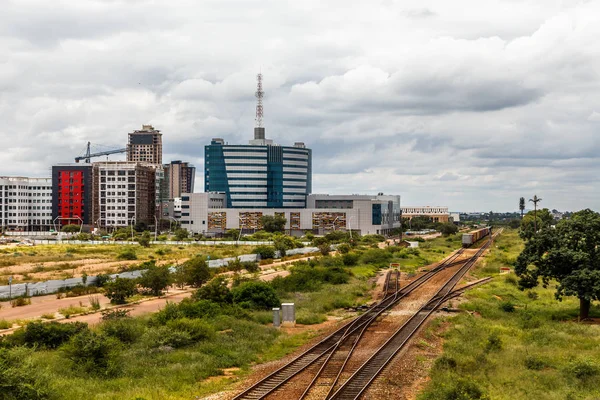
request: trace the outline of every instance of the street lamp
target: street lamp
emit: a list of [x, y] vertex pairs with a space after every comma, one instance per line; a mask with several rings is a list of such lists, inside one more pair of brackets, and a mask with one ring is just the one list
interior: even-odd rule
[[238, 214], [238, 219], [240, 223], [239, 224], [239, 233], [237, 241], [238, 246], [239, 244], [240, 239], [241, 241], [241, 236], [243, 228], [243, 221], [241, 215]]
[[335, 223], [339, 218], [339, 216], [338, 216], [333, 220], [332, 225], [333, 231], [335, 231]]
[[154, 240], [156, 243], [157, 237], [157, 233], [158, 221], [156, 215], [154, 215], [155, 223], [155, 231]]
[[348, 223], [350, 230], [350, 239], [352, 239], [352, 228], [351, 224], [352, 220], [354, 217], [355, 216], [351, 216], [349, 219]]
[[135, 216], [133, 216], [133, 218], [132, 216], [130, 220], [131, 230], [131, 239], [133, 243], [134, 240], [133, 225], [133, 221], [135, 218]]
[[80, 227], [80, 231], [79, 233], [81, 234], [84, 222], [78, 215], [75, 215], [75, 219], [76, 217], [81, 223]]

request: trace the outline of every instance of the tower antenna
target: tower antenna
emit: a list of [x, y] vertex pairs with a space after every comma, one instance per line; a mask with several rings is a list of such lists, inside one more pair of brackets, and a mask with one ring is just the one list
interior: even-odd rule
[[264, 93], [262, 83], [262, 73], [257, 74], [257, 75], [257, 89], [255, 95], [257, 99], [256, 110], [255, 124], [254, 133], [254, 140], [265, 140], [265, 129], [263, 125], [263, 101]]

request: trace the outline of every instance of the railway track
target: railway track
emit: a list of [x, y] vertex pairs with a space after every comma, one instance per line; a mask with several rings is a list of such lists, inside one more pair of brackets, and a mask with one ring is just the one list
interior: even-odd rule
[[[370, 308], [364, 313], [340, 328], [312, 347], [288, 363], [251, 386], [233, 398], [233, 400], [247, 399], [252, 400], [262, 399], [279, 388], [295, 376], [309, 367], [317, 365], [321, 372], [322, 366], [327, 365], [326, 360], [330, 360], [338, 349], [344, 350], [348, 348], [348, 343], [354, 343], [350, 348], [350, 353], [364, 332], [380, 315], [430, 279], [441, 270], [457, 260], [463, 253], [465, 249], [461, 249], [436, 267], [420, 276], [401, 289], [399, 285], [400, 272], [393, 281], [390, 275], [386, 278], [385, 290], [387, 295], [381, 301]], [[396, 290], [392, 292], [391, 282], [396, 282]]]
[[453, 292], [455, 286], [475, 263], [479, 257], [489, 246], [492, 240], [490, 239], [477, 251], [475, 255], [465, 262], [463, 266], [458, 269], [423, 307], [422, 307], [407, 321], [367, 360], [333, 393], [329, 394], [326, 398], [341, 400], [358, 399], [389, 363], [414, 335], [430, 315], [451, 296], [455, 295], [457, 292], [466, 290], [468, 285]]

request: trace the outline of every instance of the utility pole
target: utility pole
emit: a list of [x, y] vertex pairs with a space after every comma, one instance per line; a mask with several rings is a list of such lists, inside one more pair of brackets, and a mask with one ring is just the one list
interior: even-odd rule
[[535, 233], [537, 233], [537, 203], [541, 201], [542, 199], [537, 197], [537, 195], [534, 195], [533, 199], [529, 199], [529, 201], [534, 203], [534, 225]]

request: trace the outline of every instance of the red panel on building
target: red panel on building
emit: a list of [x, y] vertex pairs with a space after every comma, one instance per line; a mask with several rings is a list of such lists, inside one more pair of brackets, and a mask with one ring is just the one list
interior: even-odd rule
[[87, 193], [91, 188], [91, 166], [86, 165], [84, 166], [57, 166], [53, 167], [53, 219], [60, 217], [57, 222], [59, 221], [60, 225], [75, 224], [90, 224], [89, 220], [91, 211], [88, 203], [91, 199], [91, 193]]

